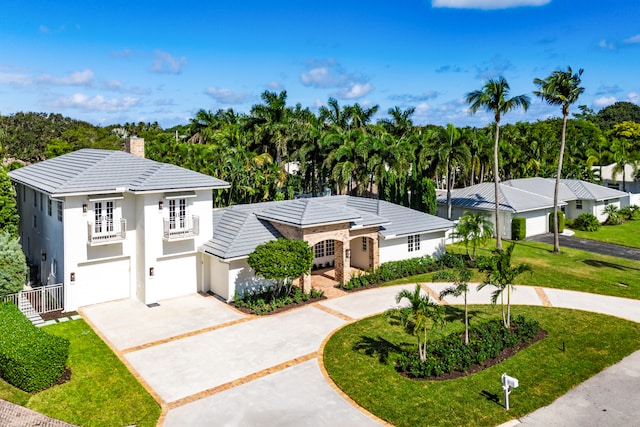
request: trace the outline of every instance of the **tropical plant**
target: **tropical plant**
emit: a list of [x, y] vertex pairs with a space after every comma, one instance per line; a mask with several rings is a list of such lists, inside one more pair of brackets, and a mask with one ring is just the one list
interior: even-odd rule
[[605, 224], [610, 225], [619, 225], [623, 223], [620, 212], [617, 206], [612, 204], [608, 204], [603, 209], [602, 213], [607, 215], [607, 220], [606, 218]]
[[453, 285], [443, 290], [439, 295], [440, 299], [444, 298], [445, 296], [452, 295], [456, 297], [463, 296], [464, 306], [464, 319], [465, 331], [464, 340], [465, 344], [469, 344], [469, 332], [468, 313], [467, 298], [469, 289], [468, 282], [472, 276], [472, 272], [462, 264], [456, 268], [449, 270], [443, 270], [435, 273], [432, 280], [443, 280], [453, 282]]
[[596, 216], [590, 213], [583, 213], [575, 219], [573, 224], [573, 228], [577, 230], [588, 231], [597, 231], [601, 225]]
[[423, 292], [418, 284], [412, 292], [403, 288], [396, 296], [396, 303], [400, 303], [403, 299], [407, 299], [409, 303], [408, 306], [397, 308], [389, 311], [389, 315], [395, 320], [399, 320], [407, 332], [415, 336], [418, 342], [418, 354], [421, 361], [426, 360], [427, 337], [429, 330], [439, 327], [444, 326], [444, 312], [443, 307], [430, 300], [429, 295]]
[[454, 236], [462, 239], [469, 255], [468, 248], [470, 242], [472, 245], [472, 255], [471, 257], [474, 261], [476, 257], [476, 250], [477, 246], [486, 244], [493, 234], [493, 224], [490, 220], [488, 215], [480, 212], [473, 213], [469, 211], [465, 211], [456, 225], [454, 231]]
[[[561, 105], [563, 120], [562, 125], [561, 142], [558, 160], [557, 171], [554, 192], [554, 218], [557, 218], [560, 181], [562, 173], [563, 159], [565, 147], [566, 128], [570, 105], [576, 102], [585, 89], [580, 86], [583, 69], [581, 69], [575, 74], [569, 66], [566, 71], [560, 70], [555, 70], [544, 80], [537, 78], [534, 79], [534, 84], [540, 89], [532, 93], [540, 97], [550, 105]], [[559, 232], [557, 221], [554, 221], [554, 253], [560, 253], [559, 238]]]
[[466, 101], [470, 106], [470, 112], [475, 114], [478, 110], [483, 109], [494, 114], [495, 126], [494, 157], [493, 176], [494, 174], [495, 211], [496, 249], [502, 249], [499, 204], [499, 157], [500, 123], [502, 115], [521, 106], [526, 111], [530, 105], [529, 97], [525, 95], [520, 95], [509, 98], [508, 97], [511, 88], [504, 77], [499, 77], [496, 79], [491, 79], [486, 82], [482, 89], [471, 92], [466, 95]]
[[[511, 292], [515, 290], [513, 282], [517, 276], [527, 271], [532, 271], [531, 266], [527, 264], [521, 264], [514, 266], [511, 264], [513, 251], [515, 247], [515, 242], [505, 249], [497, 249], [494, 255], [490, 258], [488, 263], [480, 266], [479, 270], [486, 273], [486, 279], [476, 288], [480, 290], [489, 284], [497, 289], [492, 293], [491, 298], [492, 303], [496, 303], [499, 296], [501, 301], [503, 322], [506, 328], [510, 327], [511, 312], [510, 301]], [[506, 312], [505, 314], [504, 298], [503, 293], [507, 291]]]

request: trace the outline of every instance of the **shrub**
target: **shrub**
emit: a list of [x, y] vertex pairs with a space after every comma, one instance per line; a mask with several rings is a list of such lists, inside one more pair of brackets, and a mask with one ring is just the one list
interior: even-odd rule
[[513, 240], [524, 240], [526, 236], [526, 219], [521, 217], [515, 217], [512, 219], [511, 230], [511, 236]]
[[439, 268], [442, 258], [447, 259], [443, 262], [452, 262], [451, 257], [458, 259], [456, 255], [445, 254], [437, 263], [433, 258], [428, 255], [404, 260], [392, 261], [381, 264], [378, 268], [352, 277], [345, 283], [340, 283], [337, 287], [348, 290], [377, 285], [389, 281], [399, 279], [405, 277], [431, 272]]
[[324, 296], [324, 292], [318, 289], [312, 288], [310, 294], [305, 293], [297, 286], [288, 287], [262, 286], [261, 287], [247, 292], [241, 295], [236, 294], [235, 299], [235, 303], [237, 307], [248, 308], [258, 315], [262, 315], [284, 307], [289, 304], [298, 304], [308, 301], [313, 298], [320, 298]]
[[640, 207], [636, 205], [632, 205], [619, 209], [619, 211], [618, 212], [621, 218], [625, 220], [635, 220], [640, 219]]
[[49, 387], [59, 380], [64, 371], [69, 353], [69, 341], [63, 338], [51, 335], [36, 327], [22, 314], [16, 306], [10, 303], [0, 303], [0, 346], [0, 377], [16, 387], [27, 392], [35, 392]]
[[607, 218], [605, 222], [606, 225], [620, 225], [623, 221], [620, 215], [618, 207], [614, 205], [610, 204], [606, 205], [602, 212], [603, 214], [607, 214]]
[[2, 231], [0, 234], [0, 297], [6, 295], [22, 290], [26, 282], [27, 270], [26, 259], [17, 238], [10, 235], [9, 233]]
[[597, 218], [593, 214], [589, 213], [584, 213], [574, 220], [574, 227], [576, 230], [589, 231], [597, 231], [600, 227], [600, 223]]
[[[558, 232], [561, 233], [564, 231], [565, 223], [565, 216], [563, 212], [559, 211], [558, 212]], [[553, 211], [549, 215], [549, 231], [551, 232], [555, 231], [554, 230]]]
[[465, 372], [474, 364], [483, 364], [488, 358], [497, 358], [502, 350], [516, 347], [521, 343], [529, 343], [537, 334], [541, 328], [537, 321], [520, 315], [511, 320], [511, 328], [504, 328], [501, 318], [479, 324], [469, 329], [469, 345], [465, 345], [462, 336], [458, 334], [451, 334], [437, 340], [431, 341], [427, 347], [426, 360], [421, 361], [415, 351], [408, 351], [401, 354], [397, 361], [396, 366], [398, 371], [407, 373], [411, 376], [417, 378], [437, 377], [454, 371]]

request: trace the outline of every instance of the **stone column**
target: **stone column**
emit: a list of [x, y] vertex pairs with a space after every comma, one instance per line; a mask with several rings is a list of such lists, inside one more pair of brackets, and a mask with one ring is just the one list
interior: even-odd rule
[[371, 238], [370, 240], [371, 246], [370, 244], [372, 263], [371, 268], [375, 269], [379, 267], [380, 263], [379, 252], [379, 241], [377, 237], [375, 238]]
[[304, 293], [310, 293], [311, 291], [311, 275], [309, 274], [305, 274], [300, 278], [299, 282], [301, 288]]

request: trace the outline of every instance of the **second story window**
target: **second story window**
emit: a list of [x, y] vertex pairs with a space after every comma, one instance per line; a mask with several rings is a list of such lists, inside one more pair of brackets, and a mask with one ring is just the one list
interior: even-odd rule
[[57, 201], [57, 215], [58, 221], [62, 222], [63, 220], [63, 204], [61, 201]]
[[48, 216], [52, 216], [52, 200], [50, 199], [48, 199], [48, 203], [47, 210]]
[[186, 199], [170, 199], [169, 202], [169, 209], [170, 229], [182, 229], [186, 227], [187, 213], [187, 206]]

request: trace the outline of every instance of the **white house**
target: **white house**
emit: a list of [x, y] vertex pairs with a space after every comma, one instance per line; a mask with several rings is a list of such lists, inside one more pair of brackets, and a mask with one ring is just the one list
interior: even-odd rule
[[624, 169], [614, 173], [617, 164], [613, 163], [612, 164], [600, 166], [593, 166], [591, 170], [598, 171], [602, 180], [602, 185], [607, 187], [632, 193], [640, 193], [640, 181], [638, 178], [637, 166], [634, 171], [634, 165], [627, 163], [624, 165]]
[[[148, 304], [167, 298], [196, 292], [202, 256], [198, 249], [212, 236], [212, 190], [229, 187], [226, 182], [172, 165], [159, 163], [121, 151], [84, 149], [9, 172], [16, 188], [20, 218], [19, 230], [23, 250], [31, 265], [35, 266], [37, 280], [42, 283], [64, 283], [64, 311], [72, 311], [84, 305], [126, 298], [136, 298]], [[143, 144], [143, 139], [133, 139], [132, 145]]]
[[[526, 237], [549, 232], [549, 216], [553, 209], [553, 202], [555, 179], [536, 177], [510, 180], [499, 183], [499, 205], [501, 224], [501, 237], [511, 240], [511, 225], [513, 217], [522, 217], [526, 219]], [[621, 207], [628, 205], [629, 197], [627, 193], [580, 180], [562, 179], [560, 184], [558, 206], [565, 214], [567, 218], [574, 219], [583, 213], [591, 213], [601, 221], [606, 220], [607, 215], [602, 212], [606, 205], [611, 204]], [[452, 219], [457, 219], [466, 211], [486, 213], [495, 226], [495, 199], [493, 182], [486, 182], [469, 187], [452, 190]], [[447, 207], [446, 192], [439, 192], [437, 212], [439, 216], [446, 217]]]
[[[366, 269], [387, 261], [426, 255], [436, 255], [444, 251], [444, 235], [453, 225], [449, 221], [383, 201], [345, 196], [337, 196], [235, 206], [213, 210], [212, 191], [229, 187], [224, 181], [175, 166], [144, 159], [143, 139], [133, 138], [129, 142], [130, 151], [141, 155], [118, 151], [84, 149], [9, 172], [17, 190], [22, 248], [33, 268], [36, 281], [42, 284], [64, 283], [64, 311], [73, 311], [82, 306], [120, 299], [135, 298], [149, 305], [164, 299], [197, 292], [213, 292], [229, 302], [239, 292], [258, 283], [245, 260], [257, 245], [282, 236], [307, 241], [314, 249], [316, 266], [334, 265], [339, 280], [348, 279], [351, 266]], [[309, 288], [310, 279], [307, 275], [302, 286]]]
[[[348, 280], [352, 266], [364, 270], [375, 267], [384, 262], [428, 255], [437, 256], [445, 251], [445, 233], [452, 228], [453, 223], [443, 219], [381, 200], [348, 196], [329, 196], [235, 206], [214, 210], [214, 230], [212, 239], [204, 245], [203, 252], [209, 256], [209, 268], [205, 270], [216, 276], [207, 280], [213, 292], [227, 301], [233, 299], [235, 292], [241, 293], [262, 283], [255, 278], [248, 265], [247, 258], [257, 245], [282, 236], [307, 241], [314, 251], [314, 265], [319, 267], [334, 266], [337, 281]], [[310, 285], [310, 276], [305, 276], [302, 286], [308, 289]]]

